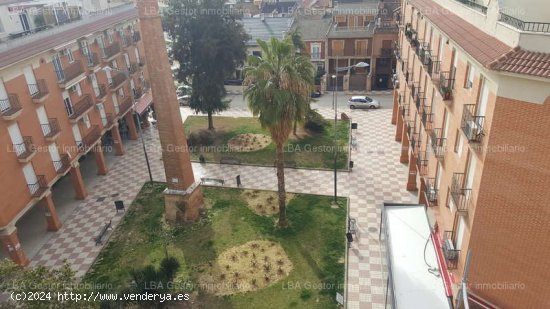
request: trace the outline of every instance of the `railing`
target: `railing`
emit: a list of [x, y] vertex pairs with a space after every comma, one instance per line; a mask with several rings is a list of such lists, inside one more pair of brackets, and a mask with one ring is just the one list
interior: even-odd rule
[[22, 108], [20, 104], [19, 99], [17, 94], [8, 94], [8, 97], [4, 99], [0, 99], [0, 111], [3, 116], [9, 116], [13, 115], [22, 109]]
[[125, 74], [121, 73], [117, 73], [114, 77], [113, 76], [109, 82], [109, 85], [111, 89], [114, 89], [121, 85], [126, 79], [127, 78]]
[[49, 91], [45, 80], [43, 79], [38, 79], [40, 80], [36, 80], [36, 84], [29, 84], [29, 91], [31, 96], [33, 100], [38, 100], [49, 94]]
[[137, 87], [133, 89], [133, 95], [135, 100], [136, 98], [136, 100], [140, 98], [143, 94], [143, 92], [141, 88], [139, 87]]
[[103, 58], [108, 59], [114, 56], [119, 53], [120, 53], [121, 50], [120, 45], [118, 42], [115, 42], [108, 46], [103, 49]]
[[136, 43], [140, 41], [141, 39], [140, 33], [139, 31], [135, 31], [132, 36], [133, 42]]
[[397, 33], [399, 32], [399, 28], [394, 21], [382, 21], [384, 22], [377, 23], [374, 30], [375, 33]]
[[393, 52], [397, 60], [400, 60], [401, 58], [401, 54], [400, 47], [398, 44], [393, 50]]
[[417, 34], [416, 30], [413, 29], [411, 24], [409, 22], [405, 27], [405, 36], [410, 43], [411, 43], [411, 45], [413, 40], [417, 40]]
[[[444, 231], [443, 238], [443, 242], [442, 247], [446, 263], [449, 270], [453, 270], [457, 268], [458, 262], [458, 258], [460, 254], [460, 250], [456, 249], [455, 250], [454, 239], [453, 241], [454, 236], [454, 232], [452, 231]], [[450, 248], [447, 247], [447, 244], [452, 244], [452, 247]]]
[[90, 95], [86, 94], [87, 95], [84, 95], [82, 99], [80, 99], [74, 107], [73, 112], [69, 117], [69, 119], [75, 120], [84, 115], [89, 109], [93, 107], [93, 102]]
[[429, 64], [426, 65], [426, 69], [429, 75], [431, 76], [432, 80], [436, 79], [438, 76], [440, 69], [440, 61], [438, 60], [433, 60], [438, 58], [436, 56], [432, 56], [431, 61], [430, 59]]
[[402, 104], [404, 105], [400, 106], [401, 113], [404, 119], [408, 119], [407, 118], [409, 115], [409, 105], [407, 104]]
[[420, 59], [421, 57], [421, 51], [425, 43], [423, 41], [419, 40], [417, 40], [417, 44], [413, 47], [415, 48], [414, 50], [416, 54]]
[[440, 73], [439, 83], [439, 87], [438, 88], [444, 100], [448, 100], [452, 99], [452, 92], [454, 85], [454, 76], [453, 72], [449, 71], [445, 71]]
[[430, 131], [432, 130], [434, 114], [432, 112], [432, 107], [424, 104], [422, 110], [421, 118], [421, 122], [422, 122], [426, 131]]
[[139, 65], [137, 63], [133, 62], [131, 62], [127, 69], [130, 74], [132, 74], [136, 73], [139, 69]]
[[442, 137], [442, 129], [440, 128], [436, 128], [438, 129], [434, 129], [430, 132], [431, 144], [435, 158], [443, 158], [445, 154], [446, 150], [446, 138]]
[[424, 92], [417, 91], [415, 98], [415, 104], [418, 111], [420, 111], [420, 107], [424, 105], [426, 98], [424, 96]]
[[48, 188], [48, 184], [44, 175], [38, 175], [36, 176], [37, 180], [36, 183], [31, 184], [27, 184], [32, 197], [40, 197]]
[[19, 160], [20, 159], [25, 159], [35, 152], [35, 147], [31, 136], [23, 136], [21, 142], [16, 144], [13, 144], [14, 148], [14, 150]]
[[71, 165], [69, 156], [66, 154], [64, 154], [60, 156], [60, 160], [56, 161], [53, 161], [54, 168], [57, 173], [59, 174], [63, 174], [69, 169]]
[[84, 137], [82, 141], [82, 146], [86, 151], [94, 145], [94, 143], [98, 141], [101, 136], [101, 131], [99, 127], [100, 126], [94, 125], [92, 129]]
[[94, 91], [94, 95], [95, 94], [97, 99], [99, 100], [103, 99], [106, 95], [107, 93], [106, 86], [103, 84], [98, 84], [98, 85], [96, 88], [95, 86], [93, 87]]
[[44, 137], [49, 138], [50, 138], [56, 135], [60, 132], [60, 128], [57, 120], [58, 119], [50, 118], [46, 124], [41, 124], [42, 131], [44, 135]]
[[132, 100], [129, 96], [125, 98], [119, 106], [119, 115], [125, 114], [132, 106], [133, 104]]
[[511, 26], [519, 30], [529, 32], [535, 32], [550, 33], [550, 23], [542, 22], [527, 22], [503, 13], [501, 12], [498, 20]]
[[409, 126], [410, 130], [410, 148], [411, 148], [413, 153], [416, 153], [419, 148], [420, 140], [420, 133], [418, 132], [416, 132], [416, 128]]
[[438, 204], [439, 193], [439, 189], [437, 188], [436, 187], [435, 178], [426, 178], [426, 196], [428, 203], [429, 201], [429, 206], [434, 206]]
[[451, 186], [451, 197], [456, 208], [459, 213], [467, 213], [471, 202], [472, 188], [465, 188], [465, 173], [454, 173], [453, 176]]
[[473, 9], [482, 13], [483, 14], [487, 14], [487, 7], [477, 3], [475, 1], [463, 0], [455, 0]]
[[311, 59], [321, 59], [321, 53], [319, 52], [315, 52], [317, 53], [311, 53], [310, 56]]
[[97, 54], [97, 53], [90, 52], [86, 57], [87, 59], [87, 63], [88, 67], [94, 67], [100, 64], [99, 58]]
[[130, 35], [123, 35], [125, 34], [121, 35], [121, 39], [123, 47], [125, 48], [129, 46], [133, 43], [133, 41]]
[[484, 124], [485, 116], [475, 116], [476, 104], [466, 104], [463, 108], [463, 112], [461, 124], [461, 128], [467, 138], [469, 142], [481, 142], [484, 135], [485, 135]]
[[73, 80], [74, 79], [80, 75], [84, 73], [84, 72], [81, 61], [79, 60], [75, 60], [74, 62], [70, 64], [66, 67], [61, 70], [63, 71], [58, 71], [57, 74], [58, 78], [60, 77], [62, 78], [57, 80], [61, 83], [62, 83]]
[[417, 157], [417, 161], [416, 161], [420, 177], [421, 176], [426, 176], [428, 173], [428, 160], [426, 151], [419, 151]]

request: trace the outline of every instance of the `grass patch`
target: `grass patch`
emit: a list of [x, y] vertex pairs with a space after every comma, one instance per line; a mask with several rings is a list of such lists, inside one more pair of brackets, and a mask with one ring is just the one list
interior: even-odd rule
[[[164, 201], [162, 196], [163, 184], [146, 184], [138, 197], [93, 266], [84, 279], [87, 283], [111, 285], [115, 291], [121, 291], [131, 283], [130, 270], [152, 263], [156, 264], [164, 257], [165, 249], [180, 262], [181, 268], [177, 277], [179, 282], [190, 282], [193, 288], [192, 299], [203, 308], [335, 308], [334, 296], [336, 292], [343, 292], [344, 280], [345, 223], [346, 213], [345, 207], [331, 208], [331, 197], [297, 194], [289, 203], [287, 211], [290, 227], [281, 231], [275, 225], [276, 215], [268, 216], [255, 214], [248, 206], [241, 189], [204, 187], [202, 191], [212, 207], [202, 214], [201, 220], [193, 224], [172, 229], [167, 239], [163, 221]], [[279, 280], [256, 290], [222, 296], [218, 296], [199, 287], [200, 279], [210, 267], [217, 265], [222, 254], [241, 247], [253, 241], [263, 241], [274, 242], [283, 249], [292, 265], [292, 269]], [[346, 205], [343, 198], [340, 205]]]
[[[201, 153], [206, 161], [218, 163], [222, 157], [232, 157], [238, 159], [244, 164], [255, 164], [267, 166], [273, 166], [275, 159], [275, 145], [272, 143], [256, 151], [231, 151], [227, 146], [229, 141], [247, 133], [269, 135], [267, 130], [262, 129], [257, 119], [252, 117], [239, 118], [231, 117], [214, 117], [215, 131], [207, 133], [208, 119], [204, 116], [188, 116], [184, 124], [184, 128], [187, 136], [206, 136], [206, 138], [197, 138], [197, 143], [191, 147], [191, 158], [197, 161]], [[318, 168], [334, 168], [334, 150], [338, 151], [337, 167], [341, 169], [346, 167], [348, 161], [349, 121], [337, 121], [337, 139], [338, 147], [334, 147], [334, 124], [331, 120], [323, 133], [313, 133], [300, 129], [297, 137], [292, 135], [285, 147], [285, 160], [296, 162], [297, 167]]]

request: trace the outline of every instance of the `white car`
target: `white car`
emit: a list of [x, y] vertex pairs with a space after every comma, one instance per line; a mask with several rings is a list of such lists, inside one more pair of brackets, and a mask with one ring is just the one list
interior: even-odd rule
[[363, 108], [367, 108], [371, 109], [378, 108], [380, 107], [380, 103], [376, 100], [366, 96], [353, 96], [347, 102], [350, 109], [354, 109], [359, 108], [357, 109]]
[[180, 106], [188, 106], [190, 102], [190, 95], [181, 95], [183, 96], [178, 96], [177, 98]]

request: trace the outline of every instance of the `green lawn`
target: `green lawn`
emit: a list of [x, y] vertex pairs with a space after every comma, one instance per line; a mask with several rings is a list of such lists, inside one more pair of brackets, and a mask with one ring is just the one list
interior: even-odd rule
[[[206, 145], [202, 144], [201, 146], [219, 146], [217, 147], [201, 147], [191, 148], [191, 158], [198, 161], [199, 153], [203, 155], [207, 162], [219, 162], [222, 157], [231, 157], [239, 159], [242, 164], [254, 164], [268, 166], [273, 166], [275, 159], [275, 147], [273, 143], [260, 150], [249, 152], [241, 152], [229, 151], [224, 147], [230, 139], [240, 134], [251, 133], [270, 135], [267, 130], [262, 129], [256, 118], [214, 117], [214, 124], [215, 128], [214, 139]], [[294, 161], [297, 167], [314, 168], [326, 168], [330, 169], [334, 167], [334, 123], [330, 121], [325, 131], [316, 134], [300, 129], [298, 133], [299, 137], [294, 137], [291, 133], [291, 138], [285, 147], [285, 161]], [[338, 121], [337, 133], [339, 149], [337, 164], [339, 169], [346, 168], [348, 160], [349, 121]], [[188, 138], [194, 132], [204, 130], [208, 127], [207, 116], [188, 116], [184, 124], [185, 131]]]
[[[191, 298], [199, 302], [201, 308], [335, 308], [334, 296], [337, 291], [342, 293], [344, 281], [345, 225], [346, 212], [344, 199], [340, 200], [341, 207], [331, 208], [331, 197], [298, 194], [290, 201], [287, 209], [290, 227], [282, 231], [274, 226], [275, 216], [260, 216], [247, 208], [241, 189], [204, 187], [203, 191], [207, 204], [212, 207], [203, 213], [199, 222], [175, 229], [168, 248], [169, 255], [176, 256], [183, 266], [178, 275], [178, 282], [189, 281], [195, 288]], [[154, 183], [145, 185], [108, 244], [84, 279], [87, 283], [112, 285], [114, 290], [123, 290], [130, 282], [129, 269], [157, 263], [164, 255], [163, 227], [162, 220], [164, 203], [162, 195], [164, 184]], [[221, 252], [252, 240], [269, 240], [279, 243], [284, 249], [293, 265], [293, 269], [287, 277], [270, 286], [256, 291], [225, 296], [216, 296], [203, 291], [195, 285], [203, 267], [216, 259]]]

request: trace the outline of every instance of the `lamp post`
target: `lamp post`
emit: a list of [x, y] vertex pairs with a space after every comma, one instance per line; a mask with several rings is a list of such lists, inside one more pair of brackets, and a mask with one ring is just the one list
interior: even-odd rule
[[337, 162], [338, 152], [337, 129], [337, 98], [336, 94], [337, 86], [337, 65], [336, 67], [336, 74], [332, 75], [331, 77], [333, 80], [333, 97], [334, 119], [334, 201], [333, 201], [336, 206], [337, 203]]
[[[132, 89], [128, 85], [129, 91], [129, 95], [131, 96], [132, 100], [133, 111], [136, 116], [138, 124], [138, 129], [143, 150], [144, 155], [146, 162], [147, 167], [150, 181], [152, 182], [153, 180], [151, 169], [145, 142], [143, 135], [143, 132], [141, 126], [141, 121], [136, 109], [136, 101], [132, 92]], [[119, 72], [123, 74], [129, 79], [130, 75], [128, 71], [114, 68], [108, 66], [102, 69], [106, 71], [106, 72], [115, 71]]]

